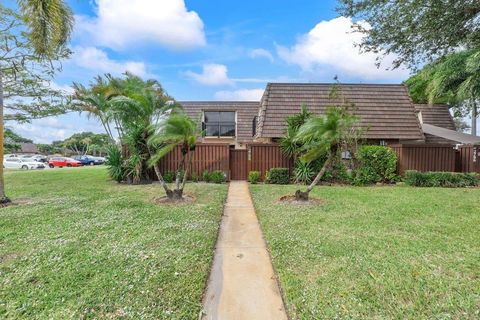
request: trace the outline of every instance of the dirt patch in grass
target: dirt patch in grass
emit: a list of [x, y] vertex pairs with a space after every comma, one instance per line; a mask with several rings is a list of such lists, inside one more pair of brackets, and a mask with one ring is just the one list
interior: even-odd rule
[[9, 202], [4, 202], [0, 203], [0, 209], [12, 206], [20, 205], [29, 204], [33, 203], [33, 200], [29, 198], [17, 198], [19, 199], [15, 199]]
[[296, 205], [318, 205], [323, 204], [323, 201], [319, 199], [313, 198], [310, 197], [308, 201], [297, 200], [294, 195], [287, 195], [280, 197], [279, 201], [280, 203]]
[[188, 204], [196, 202], [196, 198], [192, 196], [186, 195], [184, 195], [182, 199], [171, 199], [165, 196], [152, 198], [152, 201], [154, 204], [161, 205], [182, 204]]

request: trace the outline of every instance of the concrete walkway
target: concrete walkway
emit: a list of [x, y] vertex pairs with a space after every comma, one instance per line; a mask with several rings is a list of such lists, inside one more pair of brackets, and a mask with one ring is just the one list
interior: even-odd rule
[[267, 320], [271, 319], [280, 320], [287, 318], [280, 292], [253, 205], [247, 182], [234, 181], [230, 183], [228, 195], [215, 252], [212, 270], [210, 276], [206, 294], [203, 301], [204, 311], [203, 319], [210, 320], [216, 319], [227, 320], [245, 319], [252, 320], [258, 319]]

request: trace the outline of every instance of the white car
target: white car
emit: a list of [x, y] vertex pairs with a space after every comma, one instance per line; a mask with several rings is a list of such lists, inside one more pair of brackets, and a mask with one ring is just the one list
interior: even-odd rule
[[20, 157], [21, 159], [26, 160], [32, 162], [46, 162], [46, 156], [40, 155], [24, 155]]
[[40, 162], [23, 159], [14, 157], [8, 157], [10, 158], [5, 158], [3, 162], [3, 166], [4, 168], [13, 169], [26, 169], [24, 170], [33, 169], [43, 169], [45, 168], [45, 164]]

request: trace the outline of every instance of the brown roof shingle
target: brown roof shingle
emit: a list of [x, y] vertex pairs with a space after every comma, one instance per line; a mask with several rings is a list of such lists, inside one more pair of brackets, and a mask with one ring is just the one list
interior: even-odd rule
[[259, 102], [241, 101], [180, 101], [179, 103], [182, 105], [186, 113], [193, 119], [197, 120], [201, 115], [203, 111], [236, 111], [237, 115], [237, 142], [247, 142], [253, 140], [253, 131], [252, 125], [254, 117], [258, 115], [259, 106]]
[[[359, 126], [368, 129], [365, 138], [370, 139], [386, 139], [423, 140], [424, 138], [416, 113], [405, 86], [401, 85], [369, 84], [339, 84], [338, 96], [344, 101], [355, 104], [360, 121]], [[274, 138], [283, 136], [286, 129], [285, 119], [289, 116], [299, 112], [302, 104], [306, 105], [308, 110], [316, 114], [322, 114], [327, 107], [339, 103], [339, 98], [332, 100], [330, 96], [334, 84], [303, 84], [269, 83], [262, 99], [258, 130], [258, 137]]]
[[[421, 113], [421, 118], [424, 123], [443, 128], [451, 130], [456, 130], [456, 128], [452, 117], [449, 111], [449, 106], [436, 104], [431, 105], [427, 104], [414, 104], [416, 111]], [[429, 134], [425, 134], [426, 143], [457, 143], [454, 141], [449, 140], [433, 135]]]

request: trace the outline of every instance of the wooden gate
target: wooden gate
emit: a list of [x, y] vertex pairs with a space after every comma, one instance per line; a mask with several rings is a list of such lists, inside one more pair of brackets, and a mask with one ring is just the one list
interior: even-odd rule
[[247, 173], [248, 154], [248, 150], [238, 150], [230, 149], [230, 180], [247, 180], [248, 172]]
[[461, 162], [458, 169], [462, 172], [475, 172], [480, 173], [480, 146], [463, 145], [459, 147], [460, 160]]

